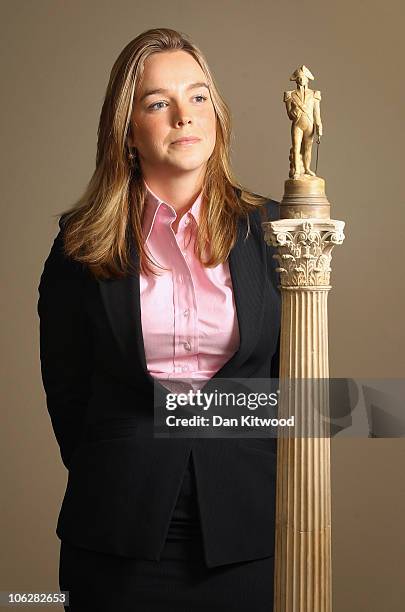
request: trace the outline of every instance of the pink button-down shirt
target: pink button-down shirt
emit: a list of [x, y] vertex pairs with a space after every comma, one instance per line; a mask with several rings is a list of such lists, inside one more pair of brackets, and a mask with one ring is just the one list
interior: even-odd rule
[[156, 268], [160, 275], [156, 276], [140, 274], [141, 317], [146, 360], [149, 373], [154, 377], [165, 380], [178, 379], [206, 380], [212, 377], [239, 348], [239, 330], [228, 261], [213, 268], [205, 268], [192, 253], [202, 200], [201, 192], [190, 209], [181, 219], [176, 234], [171, 226], [177, 215], [173, 207], [159, 199], [145, 182], [147, 194], [142, 226], [145, 243], [153, 260], [170, 269], [166, 271]]

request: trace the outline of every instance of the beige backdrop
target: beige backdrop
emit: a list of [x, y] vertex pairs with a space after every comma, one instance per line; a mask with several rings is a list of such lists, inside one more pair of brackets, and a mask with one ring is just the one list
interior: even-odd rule
[[[334, 286], [329, 298], [331, 376], [400, 378], [404, 374], [403, 191], [403, 111], [405, 99], [403, 25], [405, 14], [401, 1], [336, 2], [202, 1], [44, 1], [1, 1], [1, 77], [3, 94], [1, 154], [2, 192], [3, 350], [2, 357], [2, 502], [0, 590], [58, 590], [58, 541], [54, 529], [67, 478], [53, 437], [40, 378], [38, 344], [37, 289], [43, 264], [58, 228], [54, 215], [78, 199], [94, 168], [98, 118], [111, 67], [125, 43], [149, 27], [171, 27], [189, 34], [205, 53], [219, 85], [232, 110], [234, 122], [233, 161], [238, 176], [247, 187], [279, 200], [288, 174], [289, 125], [282, 99], [292, 71], [304, 62], [317, 78], [311, 86], [322, 91], [324, 135], [320, 147], [319, 174], [326, 179], [327, 193], [332, 206], [332, 217], [346, 221], [346, 241], [334, 250], [332, 282]], [[399, 612], [405, 596], [403, 515], [405, 510], [404, 471], [405, 448], [403, 440], [334, 440], [332, 446], [334, 612], [376, 611]]]

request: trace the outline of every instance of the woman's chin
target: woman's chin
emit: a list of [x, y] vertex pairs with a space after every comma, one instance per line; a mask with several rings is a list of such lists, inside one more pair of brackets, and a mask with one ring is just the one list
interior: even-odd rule
[[178, 171], [179, 173], [184, 172], [189, 172], [196, 171], [200, 169], [206, 165], [207, 160], [194, 160], [188, 159], [190, 160], [179, 161], [176, 163], [171, 163], [170, 168], [174, 171]]

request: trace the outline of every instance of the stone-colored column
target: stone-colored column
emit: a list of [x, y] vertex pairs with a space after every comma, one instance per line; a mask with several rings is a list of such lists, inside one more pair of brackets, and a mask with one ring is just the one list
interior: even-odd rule
[[278, 247], [278, 255], [282, 300], [281, 343], [280, 352], [280, 396], [279, 417], [295, 416], [295, 428], [294, 433], [280, 432], [278, 442], [277, 473], [277, 498], [274, 612], [331, 612], [331, 511], [330, 488], [330, 441], [328, 429], [328, 412], [329, 390], [327, 299], [329, 289], [331, 253], [333, 246], [342, 243], [344, 222], [322, 218], [299, 218], [295, 209], [291, 214], [296, 218], [286, 218], [276, 221], [263, 223], [264, 235], [267, 244]]

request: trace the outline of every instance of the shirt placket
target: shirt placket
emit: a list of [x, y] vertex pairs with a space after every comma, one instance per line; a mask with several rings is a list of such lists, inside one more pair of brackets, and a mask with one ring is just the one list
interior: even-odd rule
[[174, 268], [174, 315], [175, 323], [174, 346], [174, 364], [175, 376], [187, 378], [194, 372], [198, 370], [198, 348], [197, 313], [195, 289], [192, 274], [191, 258], [192, 258], [193, 239], [186, 230], [190, 228], [191, 219], [189, 213], [180, 221], [177, 234], [173, 234], [178, 264]]

